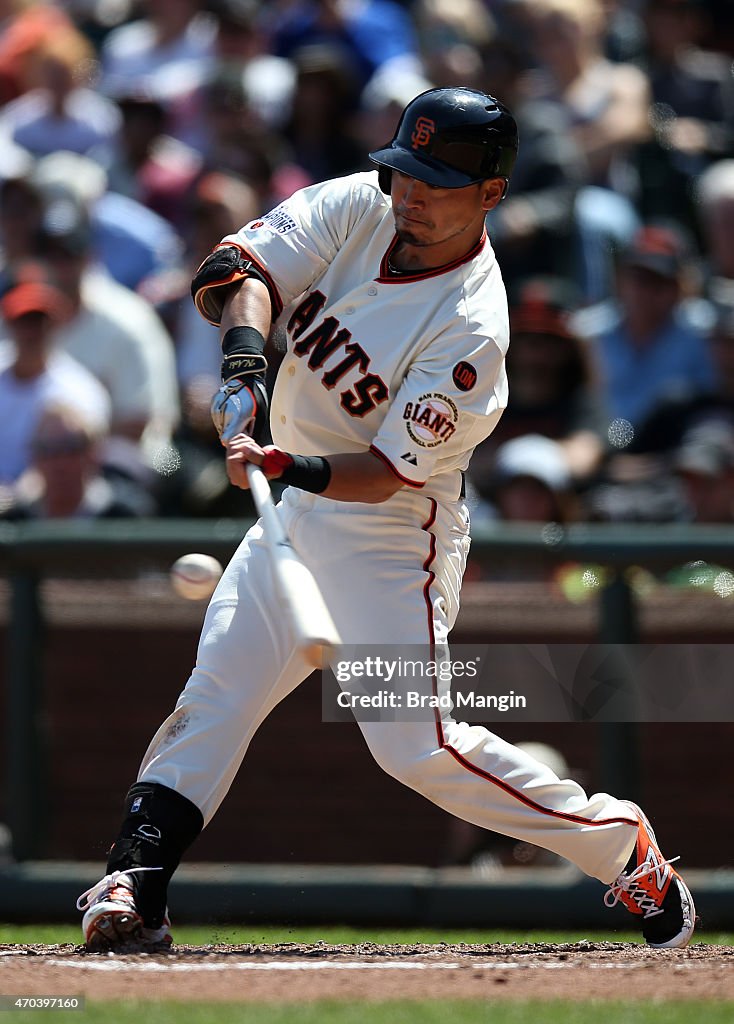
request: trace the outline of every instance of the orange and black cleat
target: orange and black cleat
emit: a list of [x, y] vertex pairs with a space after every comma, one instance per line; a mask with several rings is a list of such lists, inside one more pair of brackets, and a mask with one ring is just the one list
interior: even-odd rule
[[682, 948], [689, 943], [695, 928], [695, 908], [691, 894], [681, 877], [671, 866], [678, 858], [664, 859], [658, 846], [654, 832], [647, 818], [637, 805], [629, 801], [624, 801], [632, 807], [639, 819], [638, 836], [636, 846], [625, 872], [621, 873], [605, 895], [605, 905], [612, 907], [621, 902], [631, 913], [642, 917], [642, 931], [647, 944], [654, 948]]

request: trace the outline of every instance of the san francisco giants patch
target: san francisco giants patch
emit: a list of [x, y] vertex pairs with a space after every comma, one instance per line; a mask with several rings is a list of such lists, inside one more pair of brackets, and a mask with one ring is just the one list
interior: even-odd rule
[[408, 402], [404, 409], [403, 416], [409, 436], [416, 444], [426, 448], [432, 448], [449, 440], [455, 432], [458, 419], [458, 409], [449, 397], [440, 393], [432, 392], [423, 395], [415, 402]]
[[465, 361], [461, 361], [454, 366], [452, 373], [452, 378], [454, 383], [458, 389], [464, 392], [470, 391], [476, 383], [477, 379], [477, 371], [473, 365]]

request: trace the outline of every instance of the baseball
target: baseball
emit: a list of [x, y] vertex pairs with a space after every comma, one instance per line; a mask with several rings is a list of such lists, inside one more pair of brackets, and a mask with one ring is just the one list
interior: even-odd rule
[[209, 555], [200, 553], [190, 553], [179, 558], [172, 566], [170, 572], [170, 577], [173, 588], [180, 596], [189, 600], [201, 600], [209, 598], [212, 594], [223, 572], [222, 566], [217, 559]]

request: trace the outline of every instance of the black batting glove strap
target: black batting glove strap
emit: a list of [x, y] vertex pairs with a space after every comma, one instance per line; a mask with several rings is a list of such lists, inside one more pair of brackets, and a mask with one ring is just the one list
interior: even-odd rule
[[252, 391], [256, 406], [256, 415], [251, 431], [251, 436], [257, 443], [263, 445], [269, 438], [269, 397], [263, 380], [258, 377], [247, 379], [246, 386]]
[[269, 431], [269, 400], [264, 381], [261, 377], [252, 375], [241, 378], [235, 377], [222, 384], [212, 399], [211, 409], [212, 419], [219, 436], [224, 443], [230, 441], [239, 434], [247, 433], [259, 444], [266, 443]]
[[331, 467], [326, 457], [291, 455], [292, 464], [284, 469], [278, 480], [283, 484], [293, 486], [305, 491], [317, 494], [323, 493], [329, 485], [331, 478]]
[[253, 353], [240, 352], [224, 357], [221, 364], [221, 375], [222, 383], [227, 383], [234, 379], [245, 380], [255, 375], [258, 379], [263, 379], [268, 365], [264, 356]]
[[264, 337], [256, 328], [245, 326], [231, 328], [226, 332], [222, 340], [223, 359], [221, 366], [221, 382], [226, 383], [234, 378], [245, 379], [251, 376], [263, 377], [268, 367], [267, 361], [263, 353], [266, 342]]

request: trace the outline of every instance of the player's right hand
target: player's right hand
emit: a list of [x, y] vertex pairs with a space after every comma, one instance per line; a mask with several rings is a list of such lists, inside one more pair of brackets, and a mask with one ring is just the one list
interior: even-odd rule
[[233, 378], [222, 384], [212, 399], [211, 408], [212, 421], [224, 446], [237, 435], [248, 434], [256, 440], [263, 437], [267, 423], [269, 405], [267, 392], [262, 377], [250, 375], [243, 378]]
[[226, 461], [226, 468], [228, 477], [231, 484], [242, 489], [249, 489], [249, 482], [247, 474], [247, 464], [252, 463], [256, 465], [261, 465], [264, 454], [263, 449], [247, 434], [238, 434], [226, 443], [227, 454]]

